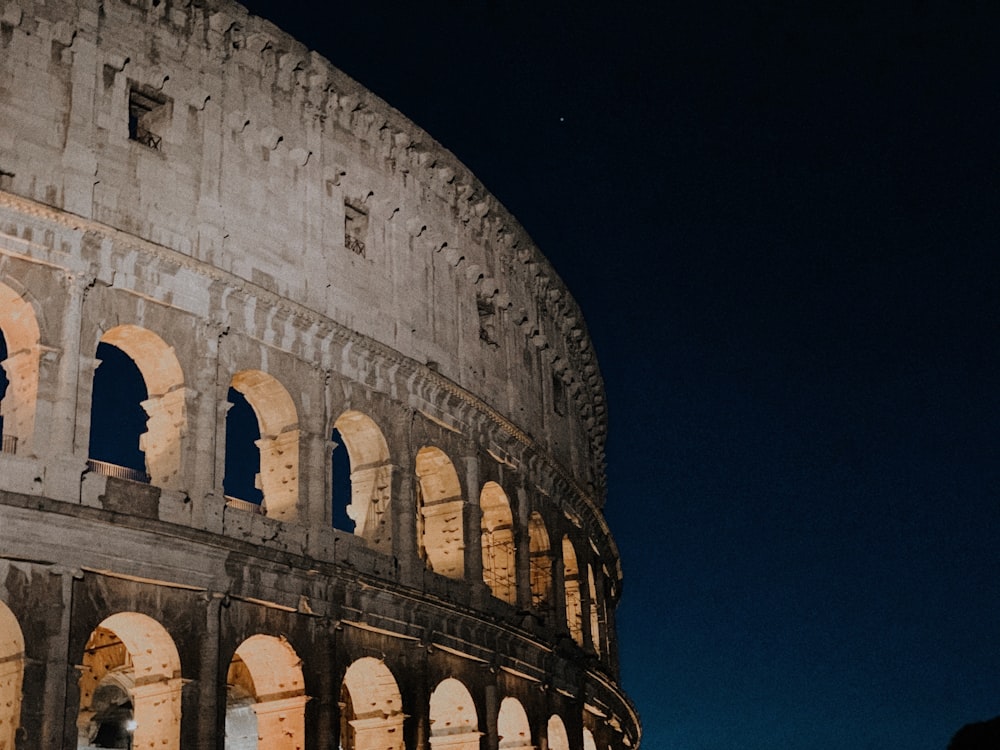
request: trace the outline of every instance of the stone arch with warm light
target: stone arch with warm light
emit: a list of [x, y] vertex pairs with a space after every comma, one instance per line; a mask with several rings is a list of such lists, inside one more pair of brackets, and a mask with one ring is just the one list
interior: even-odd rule
[[458, 476], [451, 461], [445, 453], [437, 447], [425, 446], [418, 451], [415, 464], [415, 472], [418, 483], [418, 510], [419, 542], [423, 557], [431, 570], [451, 578], [461, 579], [464, 574], [463, 498]]
[[114, 346], [130, 357], [142, 375], [147, 391], [147, 398], [140, 403], [147, 416], [147, 431], [141, 435], [139, 447], [145, 454], [147, 472], [152, 484], [173, 489], [181, 486], [181, 442], [186, 426], [186, 392], [183, 372], [174, 350], [155, 333], [139, 326], [127, 324], [108, 329], [99, 342]]
[[22, 632], [16, 617], [4, 602], [0, 601], [0, 749], [15, 748], [15, 737], [20, 724], [25, 646]]
[[355, 523], [355, 534], [362, 537], [376, 548], [389, 551], [391, 547], [391, 496], [393, 469], [386, 440], [378, 425], [367, 415], [355, 410], [349, 410], [341, 414], [334, 423], [334, 427], [340, 434], [350, 459], [351, 501], [346, 513]]
[[550, 540], [544, 521], [540, 513], [536, 511], [531, 514], [528, 525], [529, 539], [529, 578], [532, 602], [532, 606], [538, 609], [546, 609], [551, 606], [552, 594], [552, 558]]
[[353, 662], [346, 671], [342, 685], [340, 704], [341, 704], [340, 747], [344, 750], [404, 750], [402, 701], [396, 679], [383, 661], [370, 657], [363, 657]]
[[[288, 642], [282, 638], [258, 634], [245, 639], [237, 649], [227, 671], [227, 687], [237, 689], [237, 694], [250, 698], [257, 734], [257, 743], [251, 746], [269, 750], [302, 750], [305, 746], [305, 706], [308, 700], [299, 656]], [[230, 695], [235, 691], [227, 690]]]
[[6, 343], [7, 356], [0, 364], [5, 370], [9, 382], [7, 390], [0, 403], [0, 413], [3, 417], [4, 450], [10, 452], [31, 453], [34, 447], [35, 416], [38, 396], [40, 356], [40, 331], [33, 306], [20, 294], [6, 284], [0, 283], [0, 327]]
[[275, 377], [258, 370], [244, 370], [235, 374], [231, 381], [231, 387], [243, 395], [254, 412], [259, 426], [260, 438], [256, 443], [260, 453], [260, 465], [259, 486], [268, 515], [285, 520], [295, 520], [298, 508], [299, 466], [299, 441], [300, 433], [296, 407], [289, 393]]
[[486, 482], [479, 497], [482, 514], [481, 526], [483, 570], [484, 581], [495, 597], [510, 604], [516, 603], [517, 595], [517, 573], [513, 527], [513, 517], [509, 500], [500, 485], [494, 482]]
[[530, 723], [528, 717], [521, 703], [515, 698], [508, 696], [503, 699], [500, 705], [497, 722], [498, 746], [500, 750], [528, 750], [532, 749]]
[[472, 696], [462, 682], [454, 678], [447, 678], [437, 685], [430, 697], [430, 742], [431, 750], [479, 750], [480, 735], [478, 717]]
[[598, 603], [598, 594], [593, 566], [588, 563], [587, 568], [587, 578], [589, 602], [590, 634], [591, 643], [596, 654], [600, 656], [602, 649], [601, 643], [602, 639], [602, 635]]
[[553, 714], [549, 719], [547, 723], [547, 737], [549, 750], [570, 750], [570, 746], [567, 732], [563, 720], [557, 715]]
[[579, 564], [574, 546], [567, 536], [563, 536], [562, 550], [564, 577], [565, 614], [567, 626], [571, 636], [580, 646], [584, 645], [583, 616], [583, 607]]
[[79, 681], [80, 703], [77, 723], [79, 748], [88, 748], [112, 716], [108, 709], [114, 707], [98, 705], [102, 694], [119, 693], [128, 700], [129, 708], [122, 704], [118, 715], [123, 724], [120, 729], [130, 733], [130, 746], [136, 749], [178, 750], [180, 746], [181, 694], [181, 665], [173, 639], [161, 624], [149, 616], [134, 612], [119, 612], [105, 619], [92, 631], [84, 650]]

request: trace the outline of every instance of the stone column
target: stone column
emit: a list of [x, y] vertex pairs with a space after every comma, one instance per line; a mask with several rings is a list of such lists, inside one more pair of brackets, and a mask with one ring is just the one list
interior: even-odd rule
[[67, 273], [62, 279], [62, 299], [61, 332], [57, 348], [42, 348], [39, 363], [39, 378], [36, 415], [36, 431], [45, 435], [45, 441], [36, 441], [35, 454], [46, 458], [46, 495], [65, 500], [79, 500], [79, 477], [84, 468], [82, 455], [77, 461], [73, 457], [77, 426], [78, 386], [81, 375], [80, 356], [80, 331], [83, 305], [87, 286], [83, 277]]
[[465, 470], [465, 494], [464, 513], [465, 579], [470, 582], [481, 599], [490, 595], [483, 578], [482, 541], [482, 510], [480, 502], [480, 470], [478, 456], [472, 455], [464, 458]]
[[[224, 724], [220, 715], [219, 693], [219, 637], [221, 605], [224, 599], [223, 593], [207, 592], [202, 595], [205, 605], [205, 633], [199, 645], [199, 655], [197, 735], [199, 750], [214, 750], [218, 745], [217, 739], [224, 730]], [[223, 689], [222, 697], [226, 696]]]
[[[401, 569], [401, 582], [413, 586], [418, 586], [422, 580], [424, 564], [419, 555], [417, 534], [418, 530], [416, 513], [417, 503], [417, 489], [413, 469], [414, 453], [412, 449], [412, 440], [407, 432], [402, 446], [395, 451], [390, 451], [392, 455], [405, 457], [406, 463], [402, 470], [393, 471], [391, 522], [393, 526], [393, 549]], [[404, 417], [412, 429], [412, 413], [406, 413]]]
[[523, 487], [517, 487], [516, 494], [515, 525], [514, 534], [517, 575], [517, 608], [523, 611], [531, 609], [532, 603], [530, 563], [530, 539], [529, 528], [530, 508], [527, 493]]
[[486, 731], [486, 750], [498, 750], [499, 737], [498, 728], [499, 702], [498, 691], [495, 683], [485, 685], [485, 715], [484, 720]]

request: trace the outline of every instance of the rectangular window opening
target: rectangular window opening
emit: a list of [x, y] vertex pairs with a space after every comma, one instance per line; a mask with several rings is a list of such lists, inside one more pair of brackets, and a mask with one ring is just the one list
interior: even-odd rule
[[369, 219], [367, 212], [345, 201], [344, 209], [345, 221], [345, 245], [348, 250], [361, 257], [365, 256]]
[[170, 100], [160, 93], [136, 84], [131, 84], [129, 90], [128, 134], [130, 139], [157, 151], [162, 150], [162, 134], [167, 124], [170, 112], [169, 106]]

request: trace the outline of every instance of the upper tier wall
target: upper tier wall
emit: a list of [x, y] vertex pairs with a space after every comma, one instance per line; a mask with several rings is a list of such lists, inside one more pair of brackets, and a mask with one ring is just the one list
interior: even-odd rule
[[0, 1], [0, 102], [6, 117], [0, 132], [0, 188], [121, 230], [235, 275], [249, 284], [291, 300], [435, 370], [485, 401], [549, 450], [577, 478], [598, 505], [603, 504], [605, 417], [603, 385], [581, 314], [555, 272], [513, 218], [454, 157], [403, 116], [271, 24], [224, 0], [192, 4], [161, 0]]

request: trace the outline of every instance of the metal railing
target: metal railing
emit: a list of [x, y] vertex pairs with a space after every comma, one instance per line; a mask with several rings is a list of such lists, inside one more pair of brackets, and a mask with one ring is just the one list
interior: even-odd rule
[[127, 467], [120, 466], [112, 463], [88, 458], [87, 463], [89, 469], [96, 473], [115, 478], [149, 484], [150, 478], [146, 472]]
[[4, 434], [0, 443], [0, 452], [12, 454], [16, 454], [17, 442], [17, 437], [13, 435], [8, 435]]
[[264, 515], [265, 511], [263, 505], [236, 498], [226, 495], [225, 498], [226, 502], [226, 506], [232, 508], [258, 515]]

